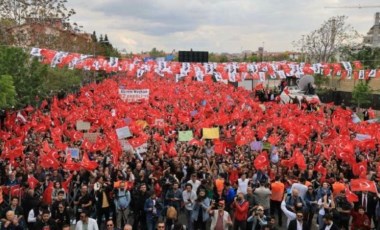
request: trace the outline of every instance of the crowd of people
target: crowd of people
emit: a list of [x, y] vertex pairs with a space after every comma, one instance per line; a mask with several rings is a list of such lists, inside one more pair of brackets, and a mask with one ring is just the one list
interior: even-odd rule
[[[330, 105], [320, 105], [312, 110], [292, 104], [282, 105], [273, 101], [262, 103], [247, 91], [218, 83], [185, 81], [180, 84], [167, 80], [154, 78], [135, 81], [116, 76], [99, 84], [91, 84], [82, 88], [76, 95], [69, 95], [62, 100], [54, 99], [42, 103], [40, 108], [28, 107], [21, 111], [7, 114], [0, 133], [1, 155], [1, 186], [0, 207], [1, 229], [68, 229], [74, 225], [76, 230], [117, 229], [162, 229], [217, 230], [232, 229], [236, 230], [311, 229], [329, 230], [342, 229], [379, 229], [380, 208], [379, 195], [372, 187], [380, 186], [378, 174], [379, 124], [365, 122], [353, 123], [351, 109]], [[117, 93], [121, 85], [127, 88], [150, 89], [149, 100], [132, 103], [123, 102]], [[219, 128], [218, 138], [203, 139], [203, 128]], [[128, 126], [132, 135], [119, 141], [115, 129]], [[75, 125], [78, 120], [91, 122], [91, 129], [84, 131], [77, 130]], [[179, 141], [179, 132], [192, 130], [193, 136], [190, 141]], [[362, 180], [369, 185], [353, 189], [352, 179]], [[99, 133], [97, 139], [92, 142], [83, 137], [85, 133]], [[80, 149], [79, 158], [72, 156], [67, 147]], [[145, 149], [136, 151], [145, 144]]]

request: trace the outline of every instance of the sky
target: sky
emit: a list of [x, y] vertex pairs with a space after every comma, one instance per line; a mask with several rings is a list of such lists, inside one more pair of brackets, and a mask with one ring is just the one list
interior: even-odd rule
[[[376, 0], [264, 0], [143, 0], [68, 0], [67, 7], [75, 9], [76, 15], [70, 20], [82, 26], [84, 31], [90, 33], [94, 31], [98, 34], [107, 34], [112, 44], [120, 50], [124, 49], [128, 52], [138, 53], [144, 51], [150, 51], [153, 47], [168, 52], [182, 50], [206, 51], [218, 53], [226, 52], [231, 53], [239, 53], [246, 50], [256, 51], [261, 45], [268, 52], [284, 51], [296, 51], [291, 42], [298, 40], [315, 29], [319, 28], [322, 23], [332, 16], [343, 15], [348, 16], [347, 22], [353, 26], [360, 34], [365, 35], [374, 23], [374, 12], [380, 12], [380, 3]], [[370, 8], [324, 8], [339, 6], [379, 6]]]

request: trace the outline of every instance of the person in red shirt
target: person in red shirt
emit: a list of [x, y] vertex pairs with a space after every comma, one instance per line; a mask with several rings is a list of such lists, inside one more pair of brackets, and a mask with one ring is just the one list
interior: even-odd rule
[[353, 219], [352, 218], [352, 222], [351, 229], [354, 230], [359, 230], [357, 229], [364, 230], [370, 230], [371, 226], [371, 223], [369, 218], [365, 213], [364, 207], [360, 206], [357, 212], [353, 210], [352, 209], [351, 215]]
[[235, 218], [233, 228], [235, 230], [246, 230], [246, 225], [248, 216], [249, 202], [244, 199], [244, 194], [240, 192], [235, 199], [233, 203], [233, 207], [235, 210]]

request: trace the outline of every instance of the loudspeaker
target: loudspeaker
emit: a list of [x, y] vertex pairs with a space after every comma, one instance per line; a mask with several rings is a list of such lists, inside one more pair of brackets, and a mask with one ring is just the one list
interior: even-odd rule
[[208, 62], [208, 52], [198, 51], [179, 51], [178, 55], [179, 59], [179, 62]]

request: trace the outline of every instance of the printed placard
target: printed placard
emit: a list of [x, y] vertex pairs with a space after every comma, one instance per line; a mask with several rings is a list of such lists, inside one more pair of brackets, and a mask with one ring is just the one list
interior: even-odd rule
[[134, 89], [125, 89], [119, 88], [119, 93], [122, 100], [128, 102], [136, 102], [142, 100], [148, 100], [149, 98], [150, 90], [148, 89], [138, 89], [140, 90]]
[[219, 139], [219, 127], [215, 128], [203, 128], [203, 139]]
[[130, 131], [128, 126], [124, 126], [126, 127], [116, 129], [116, 134], [117, 132], [118, 139], [122, 139], [127, 138], [132, 136], [132, 135]]
[[71, 158], [78, 159], [79, 159], [79, 152], [80, 152], [79, 148], [66, 148], [66, 155], [70, 154], [71, 156]]
[[76, 123], [76, 128], [78, 131], [89, 130], [91, 128], [91, 124], [90, 122], [86, 122], [79, 120]]
[[84, 133], [83, 138], [88, 140], [89, 142], [94, 143], [95, 143], [97, 138], [100, 134], [101, 133]]
[[184, 142], [185, 142], [189, 141], [193, 139], [193, 131], [191, 130], [187, 130], [189, 131], [179, 131], [179, 141]]

